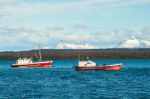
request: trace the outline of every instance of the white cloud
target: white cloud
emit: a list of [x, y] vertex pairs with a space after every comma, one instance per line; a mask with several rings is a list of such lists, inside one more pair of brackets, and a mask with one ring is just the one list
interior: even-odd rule
[[112, 5], [113, 6], [130, 6], [137, 5], [150, 4], [150, 0], [125, 0], [123, 1], [119, 1], [119, 2]]
[[0, 0], [0, 5], [9, 4], [13, 2], [15, 0]]
[[[0, 37], [1, 35], [0, 44], [1, 45], [0, 47], [2, 51], [4, 48], [9, 49], [25, 48], [29, 48], [31, 49], [38, 44], [40, 44], [47, 47], [48, 48], [56, 48], [56, 45], [58, 49], [59, 48], [82, 48], [80, 49], [87, 48], [111, 48], [113, 47], [121, 41], [126, 39], [127, 38], [132, 36], [133, 35], [141, 39], [149, 40], [150, 36], [148, 34], [150, 31], [148, 28], [149, 27], [144, 28], [134, 29], [126, 29], [111, 31], [105, 31], [93, 32], [93, 30], [87, 32], [83, 31], [79, 31], [75, 30], [70, 31], [68, 28], [64, 28], [64, 30], [47, 30], [49, 31], [42, 29], [42, 30], [34, 28], [30, 26], [22, 25], [8, 25], [4, 26], [0, 26]], [[64, 43], [63, 47], [62, 44], [57, 45], [57, 41], [63, 40], [69, 43]]]
[[[34, 46], [38, 44], [41, 44], [45, 46], [50, 46], [54, 48], [57, 47], [53, 44], [57, 42], [57, 41], [64, 40], [70, 42], [74, 42], [79, 43], [80, 46], [77, 47], [93, 47], [87, 44], [83, 45], [80, 45], [80, 43], [86, 42], [92, 40], [90, 39], [94, 39], [94, 35], [93, 37], [92, 34], [88, 34], [72, 33], [72, 34], [67, 30], [63, 31], [53, 30], [49, 32], [46, 30], [39, 30], [30, 26], [20, 25], [7, 25], [5, 26], [0, 26], [0, 33], [1, 37], [0, 42], [2, 48], [7, 48], [7, 47], [11, 48], [12, 46], [21, 47], [25, 47], [30, 48], [28, 47]], [[3, 44], [4, 41], [7, 44]]]
[[[5, 1], [1, 1], [0, 4], [4, 5], [1, 8], [0, 13], [5, 15], [10, 16], [10, 18], [14, 17], [14, 18], [30, 16], [39, 15], [41, 15], [45, 13], [51, 13], [53, 14], [57, 12], [62, 13], [59, 11], [65, 10], [73, 9], [77, 9], [82, 10], [82, 9], [91, 7], [96, 6], [106, 7], [111, 6], [123, 6], [136, 5], [149, 4], [150, 2], [150, 0], [121, 0], [123, 1], [117, 0], [84, 0], [73, 2], [55, 3], [45, 2], [35, 3], [37, 2], [30, 4], [31, 3], [26, 3], [22, 1], [22, 3], [17, 4], [13, 4], [18, 2], [14, 0], [7, 0]], [[87, 8], [86, 10], [88, 10]]]

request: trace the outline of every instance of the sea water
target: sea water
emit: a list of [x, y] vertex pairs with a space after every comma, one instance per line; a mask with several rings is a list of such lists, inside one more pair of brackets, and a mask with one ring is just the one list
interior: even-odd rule
[[76, 66], [78, 62], [77, 60], [54, 60], [54, 64], [52, 68], [13, 68], [9, 65], [16, 62], [12, 60], [0, 60], [0, 99], [56, 99], [140, 99], [150, 99], [150, 60], [132, 59], [123, 60], [119, 60], [115, 59], [117, 60], [93, 60], [96, 61], [98, 65], [99, 64], [106, 64], [123, 63], [123, 68], [119, 71], [75, 71], [74, 66]]

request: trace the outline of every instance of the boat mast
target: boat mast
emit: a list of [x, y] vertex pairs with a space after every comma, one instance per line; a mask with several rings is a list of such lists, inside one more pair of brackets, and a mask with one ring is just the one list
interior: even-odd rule
[[80, 61], [80, 53], [78, 56], [78, 61]]
[[41, 61], [42, 60], [40, 47], [38, 44], [39, 56], [39, 60]]
[[89, 60], [89, 57], [87, 55], [87, 60]]
[[18, 50], [18, 58], [20, 58], [20, 54]]

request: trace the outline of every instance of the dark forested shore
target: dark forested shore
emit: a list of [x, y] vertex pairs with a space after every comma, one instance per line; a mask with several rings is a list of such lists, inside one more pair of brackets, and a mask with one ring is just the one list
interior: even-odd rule
[[[42, 56], [43, 60], [50, 59], [78, 59], [79, 54], [81, 59], [85, 59], [87, 56], [92, 59], [150, 59], [150, 49], [42, 49], [41, 52], [42, 52]], [[24, 57], [28, 57], [26, 58], [32, 57], [33, 59], [37, 59], [38, 54], [38, 50], [31, 50], [27, 51], [12, 51], [0, 52], [0, 57], [1, 61], [3, 58], [4, 60], [9, 59], [7, 60], [17, 59], [19, 57], [23, 58]]]

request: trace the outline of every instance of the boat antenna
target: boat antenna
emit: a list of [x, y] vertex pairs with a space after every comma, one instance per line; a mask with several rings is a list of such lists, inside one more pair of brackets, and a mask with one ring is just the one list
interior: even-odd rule
[[42, 60], [41, 53], [40, 45], [38, 44], [39, 56], [39, 60], [41, 61]]
[[35, 56], [38, 61], [39, 59], [39, 58], [35, 52], [34, 56]]
[[78, 60], [80, 61], [80, 53], [78, 56]]

